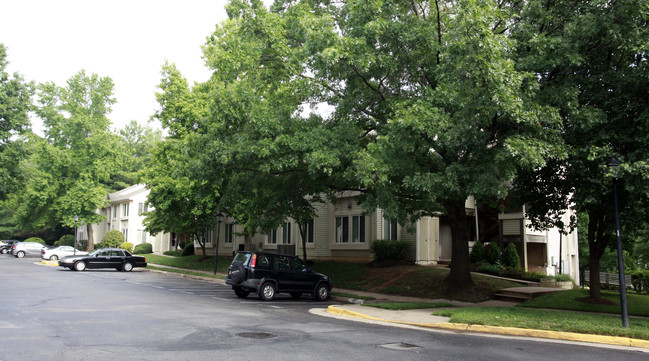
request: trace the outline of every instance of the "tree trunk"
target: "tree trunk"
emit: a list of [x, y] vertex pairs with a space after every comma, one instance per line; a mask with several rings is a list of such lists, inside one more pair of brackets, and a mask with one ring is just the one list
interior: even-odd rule
[[299, 229], [302, 239], [303, 260], [305, 263], [307, 260], [306, 241], [306, 225], [298, 224]]
[[244, 250], [247, 251], [254, 251], [252, 245], [252, 237], [250, 236], [250, 232], [247, 231], [249, 230], [244, 230]]
[[88, 224], [87, 227], [88, 238], [88, 242], [87, 251], [90, 252], [94, 250], [94, 231], [92, 225], [93, 224]]
[[446, 280], [446, 293], [450, 295], [470, 289], [474, 286], [471, 276], [470, 269], [469, 246], [469, 228], [465, 211], [465, 201], [444, 204], [448, 214], [448, 220], [451, 228], [452, 244], [452, 252], [451, 269], [448, 277]]
[[590, 298], [597, 301], [602, 301], [601, 293], [600, 266], [600, 260], [604, 253], [607, 245], [607, 241], [604, 237], [605, 218], [601, 213], [594, 211], [590, 211], [589, 213], [588, 235], [587, 236], [589, 249], [590, 287]]

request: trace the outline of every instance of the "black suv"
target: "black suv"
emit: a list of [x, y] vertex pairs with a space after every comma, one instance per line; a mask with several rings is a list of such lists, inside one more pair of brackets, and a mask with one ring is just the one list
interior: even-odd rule
[[227, 284], [231, 285], [236, 295], [241, 298], [245, 298], [251, 293], [256, 293], [262, 301], [271, 301], [277, 293], [289, 293], [292, 297], [297, 299], [304, 293], [308, 293], [314, 296], [317, 300], [322, 301], [328, 298], [332, 285], [329, 277], [319, 273], [313, 272], [299, 257], [260, 252], [238, 252], [229, 268], [228, 274], [225, 280]]

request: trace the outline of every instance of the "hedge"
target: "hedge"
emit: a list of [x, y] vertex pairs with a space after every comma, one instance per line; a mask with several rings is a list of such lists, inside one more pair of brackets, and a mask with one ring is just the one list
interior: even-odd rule
[[408, 256], [410, 249], [410, 243], [405, 241], [391, 240], [375, 240], [371, 246], [371, 250], [375, 257], [375, 261], [393, 260], [398, 261], [405, 260]]

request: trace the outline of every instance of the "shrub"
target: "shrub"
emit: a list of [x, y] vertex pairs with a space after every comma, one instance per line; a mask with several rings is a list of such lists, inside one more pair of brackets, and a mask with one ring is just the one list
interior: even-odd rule
[[73, 235], [68, 234], [66, 235], [61, 236], [59, 240], [54, 242], [54, 246], [74, 246], [75, 236]]
[[133, 252], [133, 247], [134, 247], [133, 243], [129, 242], [123, 242], [119, 247], [131, 253]]
[[485, 260], [489, 263], [493, 265], [499, 263], [501, 255], [501, 253], [500, 249], [497, 244], [492, 242], [488, 247], [486, 250], [485, 255]]
[[187, 256], [194, 255], [194, 245], [192, 242], [184, 247], [182, 251], [181, 256]]
[[84, 250], [85, 252], [88, 248], [88, 240], [78, 240], [77, 243], [77, 248], [80, 250]]
[[491, 264], [485, 263], [478, 267], [478, 272], [483, 273], [494, 275], [499, 275], [502, 270], [503, 272], [503, 267], [499, 265], [495, 264]]
[[514, 244], [510, 242], [505, 248], [502, 254], [502, 264], [506, 267], [514, 268], [515, 269], [520, 268], [520, 258], [517, 252], [516, 248]]
[[162, 254], [169, 256], [180, 256], [182, 255], [182, 251], [166, 251]]
[[571, 276], [570, 276], [567, 274], [560, 274], [553, 276], [554, 280], [555, 278], [557, 282], [574, 282], [574, 281]]
[[46, 244], [44, 240], [42, 238], [36, 237], [33, 237], [26, 239], [25, 242], [34, 242], [39, 243], [44, 245]]
[[477, 264], [485, 260], [485, 251], [482, 242], [478, 241], [474, 244], [474, 245], [471, 251], [470, 256], [470, 263], [473, 264]]
[[399, 261], [405, 260], [407, 258], [410, 248], [410, 243], [405, 241], [389, 240], [375, 240], [371, 246], [371, 250], [374, 255], [376, 261], [392, 260]]
[[636, 292], [641, 293], [645, 293], [645, 294], [649, 293], [649, 270], [637, 270], [635, 271], [630, 271], [629, 273], [631, 277], [631, 282]]
[[107, 232], [100, 243], [96, 246], [99, 248], [114, 247], [119, 247], [123, 242], [124, 244], [124, 236], [121, 231], [116, 230], [112, 230], [108, 232]]
[[148, 254], [152, 253], [152, 245], [149, 243], [142, 243], [135, 246], [133, 252], [135, 254]]

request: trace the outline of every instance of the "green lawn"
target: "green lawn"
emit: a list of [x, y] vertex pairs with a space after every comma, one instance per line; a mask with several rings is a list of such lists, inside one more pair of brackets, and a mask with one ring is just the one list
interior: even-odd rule
[[[615, 303], [615, 305], [605, 305], [585, 303], [576, 301], [581, 298], [585, 298], [589, 296], [588, 290], [580, 289], [565, 291], [548, 294], [520, 304], [519, 307], [534, 308], [545, 308], [567, 310], [586, 312], [593, 312], [617, 314], [621, 314], [621, 309], [619, 303], [619, 293], [604, 291], [601, 292], [603, 297]], [[649, 317], [649, 296], [627, 293], [627, 307], [629, 315]]]
[[649, 339], [649, 319], [630, 318], [630, 328], [622, 328], [620, 316], [610, 315], [578, 313], [566, 311], [546, 310], [517, 307], [471, 307], [440, 310], [433, 313], [437, 315], [451, 317], [450, 322], [472, 324], [523, 328], [545, 330], [628, 337], [640, 339]]
[[446, 302], [403, 302], [399, 303], [364, 303], [363, 306], [379, 308], [389, 310], [406, 310], [419, 309], [434, 308], [438, 308], [455, 307], [451, 304]]
[[[150, 254], [144, 254], [148, 263], [194, 270], [210, 272], [214, 272], [214, 256], [208, 256], [208, 257], [196, 255], [180, 257], [173, 257]], [[222, 257], [218, 257], [217, 272], [222, 273], [226, 273], [233, 258]]]

